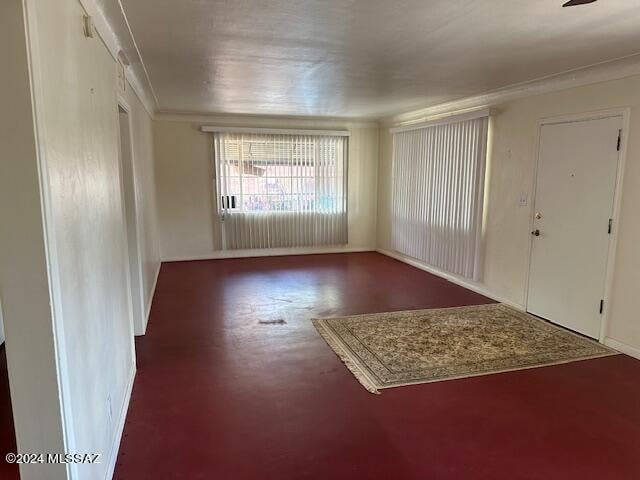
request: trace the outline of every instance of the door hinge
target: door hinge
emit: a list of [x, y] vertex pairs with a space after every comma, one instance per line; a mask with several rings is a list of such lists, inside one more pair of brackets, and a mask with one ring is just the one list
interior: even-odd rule
[[612, 232], [612, 219], [610, 218], [608, 222], [608, 234], [611, 234]]
[[622, 129], [620, 129], [618, 133], [617, 146], [617, 151], [620, 151], [621, 147]]
[[602, 314], [603, 312], [604, 304], [604, 300], [601, 300], [600, 303], [599, 313]]

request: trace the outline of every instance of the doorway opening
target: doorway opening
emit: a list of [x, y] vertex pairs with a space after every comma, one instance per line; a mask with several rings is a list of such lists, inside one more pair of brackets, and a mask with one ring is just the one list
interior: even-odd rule
[[145, 311], [143, 294], [141, 252], [139, 238], [136, 201], [135, 174], [133, 155], [129, 109], [120, 102], [118, 107], [120, 142], [120, 159], [122, 180], [124, 211], [125, 215], [128, 253], [134, 334], [139, 336], [144, 334], [144, 321]]

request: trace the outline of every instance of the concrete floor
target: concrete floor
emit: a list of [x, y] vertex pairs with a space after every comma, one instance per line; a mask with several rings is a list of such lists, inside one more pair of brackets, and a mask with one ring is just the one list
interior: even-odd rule
[[[359, 384], [312, 327], [311, 317], [486, 303], [490, 300], [436, 277], [376, 253], [187, 262], [162, 265], [147, 335], [136, 340], [139, 369], [114, 478], [121, 480], [236, 480], [341, 479], [492, 480], [632, 480], [640, 477], [640, 362], [624, 355], [536, 369], [385, 390], [381, 395], [371, 395]], [[16, 451], [4, 350], [0, 348], [0, 454]], [[18, 479], [18, 468], [0, 461], [0, 479]]]
[[485, 303], [491, 300], [377, 253], [347, 254], [171, 263], [162, 267], [147, 335], [137, 340], [139, 369], [116, 472], [116, 479], [262, 479], [437, 479], [512, 480], [631, 479], [640, 477], [640, 362], [623, 355], [537, 369], [386, 390], [379, 397], [366, 392], [316, 332], [309, 319], [313, 317]]

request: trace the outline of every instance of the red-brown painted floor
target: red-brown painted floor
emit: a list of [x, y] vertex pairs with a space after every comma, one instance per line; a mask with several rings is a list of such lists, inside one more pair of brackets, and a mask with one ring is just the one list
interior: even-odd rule
[[[624, 355], [551, 367], [386, 390], [379, 397], [364, 390], [315, 331], [310, 317], [485, 303], [490, 300], [377, 253], [209, 261], [163, 264], [146, 337], [137, 340], [138, 372], [115, 477], [120, 480], [164, 479], [279, 480], [295, 479], [538, 480], [640, 479], [640, 363]], [[266, 325], [259, 322], [282, 319], [286, 325]]]
[[12, 412], [6, 358], [4, 343], [0, 348], [0, 479], [5, 480], [19, 480], [19, 470], [17, 465], [13, 464], [9, 464], [5, 462], [5, 457], [7, 453], [16, 453], [16, 443]]
[[[545, 368], [387, 390], [378, 396], [367, 394], [312, 328], [309, 317], [484, 303], [490, 300], [376, 253], [290, 257], [163, 264], [147, 336], [137, 340], [139, 368], [115, 477], [120, 480], [222, 479], [310, 479], [535, 480], [632, 480], [640, 478], [640, 363], [624, 355]], [[4, 353], [0, 348], [0, 452], [16, 451]], [[0, 461], [0, 479], [18, 479], [17, 468]], [[285, 325], [265, 325], [258, 322], [285, 319]]]

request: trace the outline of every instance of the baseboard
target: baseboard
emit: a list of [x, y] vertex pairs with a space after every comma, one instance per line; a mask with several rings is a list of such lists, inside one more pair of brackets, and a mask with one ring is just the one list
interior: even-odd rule
[[172, 257], [164, 257], [161, 262], [174, 262], [189, 261], [210, 260], [236, 258], [246, 258], [261, 257], [284, 256], [323, 254], [369, 252], [376, 250], [373, 248], [358, 248], [331, 247], [327, 248], [282, 248], [266, 249], [244, 250], [232, 250], [218, 251], [203, 255]]
[[136, 372], [135, 362], [131, 368], [124, 400], [121, 410], [113, 442], [106, 473], [105, 480], [111, 480], [113, 477], [117, 460], [118, 454], [123, 433], [132, 393]]
[[613, 339], [608, 337], [604, 338], [604, 344], [625, 354], [635, 358], [640, 359], [640, 348], [633, 347]]
[[437, 276], [462, 287], [475, 292], [498, 302], [503, 303], [521, 311], [525, 311], [525, 306], [496, 295], [480, 285], [466, 280], [423, 263], [415, 259], [396, 252], [378, 248], [377, 252], [390, 257], [419, 269]]

